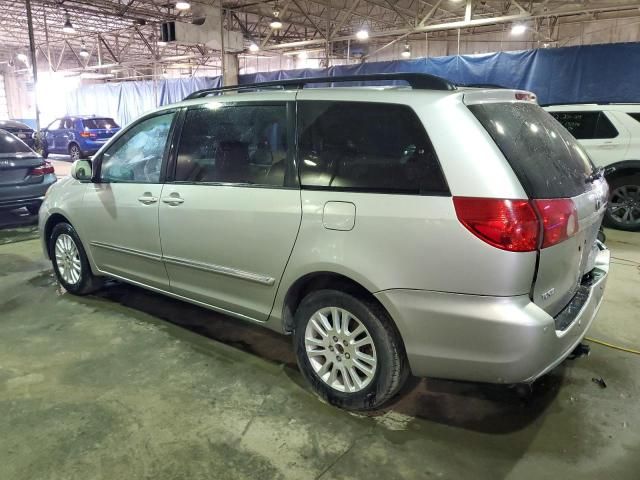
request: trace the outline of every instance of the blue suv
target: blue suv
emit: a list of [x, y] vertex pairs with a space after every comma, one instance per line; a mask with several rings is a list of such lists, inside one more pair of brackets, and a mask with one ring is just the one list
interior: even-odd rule
[[120, 128], [112, 118], [89, 116], [69, 116], [54, 120], [43, 132], [43, 157], [47, 158], [50, 153], [57, 154], [68, 154], [73, 161], [95, 154]]

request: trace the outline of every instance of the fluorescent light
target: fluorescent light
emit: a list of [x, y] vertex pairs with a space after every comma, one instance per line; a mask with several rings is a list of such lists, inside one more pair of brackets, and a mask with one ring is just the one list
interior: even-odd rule
[[401, 56], [404, 58], [409, 58], [411, 55], [410, 45], [407, 43], [406, 43], [402, 52], [401, 51]]
[[167, 42], [160, 40], [157, 43], [158, 46], [166, 46], [167, 44]]
[[191, 6], [189, 2], [185, 1], [178, 1], [177, 3], [176, 1], [175, 8], [178, 10], [186, 10], [190, 9]]
[[20, 61], [26, 64], [28, 60], [28, 59], [27, 55], [23, 54], [24, 53], [20, 53], [16, 55], [16, 58]]
[[363, 28], [356, 33], [356, 37], [360, 40], [365, 40], [369, 38], [369, 32]]
[[252, 42], [249, 47], [249, 50], [252, 52], [257, 52], [261, 49], [260, 48], [255, 42]]
[[519, 35], [523, 34], [526, 30], [526, 25], [522, 24], [515, 24], [512, 26], [511, 33], [513, 35]]
[[298, 52], [297, 57], [302, 60], [306, 59], [308, 58], [308, 54], [307, 51], [303, 51], [305, 50]]
[[62, 29], [64, 33], [71, 34], [75, 33], [75, 30], [71, 22], [69, 13], [66, 10], [65, 13], [66, 19]]

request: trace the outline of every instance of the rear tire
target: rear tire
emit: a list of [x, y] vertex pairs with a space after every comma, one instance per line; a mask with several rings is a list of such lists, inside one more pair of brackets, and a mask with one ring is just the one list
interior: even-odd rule
[[381, 306], [371, 300], [363, 299], [335, 290], [318, 290], [307, 295], [300, 304], [295, 314], [294, 344], [299, 367], [303, 375], [317, 394], [331, 404], [349, 410], [361, 411], [379, 408], [391, 399], [402, 387], [408, 376], [409, 370], [402, 340], [391, 320]]
[[75, 161], [84, 158], [84, 156], [80, 148], [77, 144], [73, 143], [68, 146], [69, 156], [70, 156], [72, 161]]
[[93, 275], [87, 256], [80, 240], [74, 228], [65, 221], [54, 226], [49, 242], [49, 252], [55, 274], [61, 285], [69, 292], [76, 295], [86, 295], [99, 289], [102, 285], [102, 279]]
[[605, 226], [621, 230], [632, 231], [640, 231], [640, 173], [635, 173], [627, 176], [615, 177], [608, 181], [610, 189], [609, 203], [604, 218], [604, 222]]

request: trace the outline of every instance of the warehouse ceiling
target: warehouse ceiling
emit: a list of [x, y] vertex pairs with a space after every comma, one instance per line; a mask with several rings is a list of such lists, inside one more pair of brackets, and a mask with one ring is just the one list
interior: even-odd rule
[[[287, 0], [263, 2], [251, 0], [191, 1], [191, 9], [178, 10], [174, 2], [158, 0], [31, 0], [38, 67], [56, 71], [80, 71], [101, 72], [124, 67], [144, 72], [177, 62], [185, 62], [196, 67], [220, 65], [220, 51], [204, 44], [162, 43], [160, 37], [161, 23], [170, 21], [192, 23], [196, 12], [204, 6], [223, 7], [225, 28], [242, 33], [246, 51], [252, 42], [259, 47], [262, 55], [276, 55], [304, 48], [324, 48], [327, 59], [340, 57], [340, 49], [335, 47], [357, 38], [358, 30], [368, 30], [368, 52], [377, 52], [397, 42], [419, 37], [444, 35], [460, 31], [461, 35], [496, 30], [517, 22], [525, 22], [537, 38], [546, 42], [554, 40], [554, 29], [558, 22], [576, 22], [604, 18], [619, 18], [640, 15], [637, 2], [625, 0], [567, 2], [551, 0], [536, 1], [424, 0]], [[25, 1], [0, 0], [3, 15], [0, 19], [0, 62], [14, 68], [20, 68], [19, 57], [26, 66], [29, 42]], [[282, 27], [274, 30], [271, 25], [276, 10]], [[74, 33], [64, 33], [63, 28], [68, 18], [73, 27]]]

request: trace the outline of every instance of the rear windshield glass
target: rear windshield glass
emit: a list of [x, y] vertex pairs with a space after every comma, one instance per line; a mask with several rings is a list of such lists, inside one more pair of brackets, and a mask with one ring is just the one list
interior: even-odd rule
[[535, 104], [515, 102], [516, 103], [492, 103], [472, 105], [469, 108], [491, 136], [505, 156], [530, 198], [551, 198], [572, 197], [587, 191], [587, 177], [593, 173], [594, 168], [588, 156], [566, 129], [544, 110]]
[[94, 118], [90, 119], [85, 119], [83, 120], [85, 128], [90, 129], [106, 129], [117, 128], [118, 126], [113, 119], [109, 118]]
[[6, 154], [23, 153], [33, 153], [34, 157], [36, 155], [27, 145], [20, 140], [14, 136], [7, 133], [1, 132], [0, 135], [0, 154], [5, 154], [2, 156], [6, 156]]

